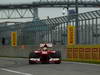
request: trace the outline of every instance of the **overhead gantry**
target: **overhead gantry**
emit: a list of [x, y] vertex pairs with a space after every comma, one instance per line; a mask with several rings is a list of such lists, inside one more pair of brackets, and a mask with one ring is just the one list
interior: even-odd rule
[[[58, 8], [56, 7], [61, 8], [59, 7], [64, 8], [75, 7], [76, 3], [76, 0], [36, 0], [38, 1], [34, 1], [31, 3], [17, 4], [0, 4], [0, 19], [16, 19], [25, 18], [29, 18], [38, 19], [38, 8], [45, 7], [53, 7], [54, 9], [54, 7]], [[78, 0], [78, 7], [100, 7], [100, 0]]]

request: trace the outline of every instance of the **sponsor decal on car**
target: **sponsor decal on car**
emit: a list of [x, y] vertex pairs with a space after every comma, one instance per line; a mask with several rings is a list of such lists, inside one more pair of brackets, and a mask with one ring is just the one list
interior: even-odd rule
[[42, 51], [42, 54], [48, 54], [48, 52], [46, 51]]

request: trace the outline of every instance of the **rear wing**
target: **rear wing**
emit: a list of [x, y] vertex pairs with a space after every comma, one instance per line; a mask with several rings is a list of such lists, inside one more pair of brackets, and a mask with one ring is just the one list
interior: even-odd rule
[[48, 47], [53, 47], [52, 43], [46, 43], [44, 44], [40, 44], [40, 47], [44, 47], [46, 45]]

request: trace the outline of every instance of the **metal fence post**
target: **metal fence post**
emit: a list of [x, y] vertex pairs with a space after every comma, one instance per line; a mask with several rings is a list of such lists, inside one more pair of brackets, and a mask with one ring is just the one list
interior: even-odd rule
[[78, 31], [78, 0], [76, 0], [76, 44], [79, 44], [79, 40]]

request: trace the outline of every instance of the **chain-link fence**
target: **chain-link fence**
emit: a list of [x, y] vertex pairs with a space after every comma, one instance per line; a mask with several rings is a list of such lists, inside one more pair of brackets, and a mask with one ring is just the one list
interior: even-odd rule
[[[75, 27], [75, 23], [76, 15], [68, 15], [70, 16], [65, 16], [54, 18], [50, 18], [43, 20], [38, 20], [30, 22], [24, 23], [20, 23], [13, 25], [0, 24], [0, 39], [1, 41], [3, 37], [4, 38], [6, 39], [6, 44], [9, 45], [10, 45], [11, 39], [11, 32], [12, 32], [16, 31], [17, 33], [17, 39], [18, 45], [35, 45], [39, 44], [43, 42], [50, 42], [54, 44], [66, 45], [67, 43], [67, 25], [74, 25]], [[86, 12], [88, 13], [82, 13], [78, 15], [79, 23], [78, 30], [79, 44], [100, 44], [100, 10], [96, 10], [98, 11]]]

